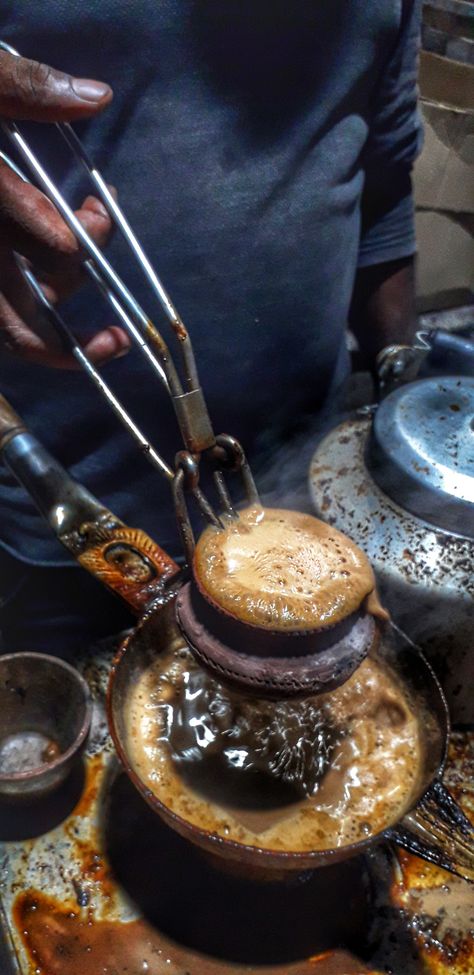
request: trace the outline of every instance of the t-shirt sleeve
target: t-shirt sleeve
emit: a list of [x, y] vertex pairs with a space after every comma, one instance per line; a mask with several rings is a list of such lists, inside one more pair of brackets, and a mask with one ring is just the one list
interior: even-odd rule
[[379, 81], [372, 110], [370, 130], [364, 154], [365, 183], [362, 199], [362, 225], [358, 265], [362, 267], [411, 256], [416, 250], [411, 169], [422, 144], [422, 129], [418, 106], [418, 88], [417, 84], [422, 0], [406, 0], [402, 5], [402, 20], [396, 46]]

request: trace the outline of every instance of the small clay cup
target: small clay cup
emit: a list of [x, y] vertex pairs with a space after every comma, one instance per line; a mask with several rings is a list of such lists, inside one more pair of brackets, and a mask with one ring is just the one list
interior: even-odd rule
[[91, 725], [92, 707], [89, 689], [85, 680], [72, 666], [61, 660], [45, 654], [33, 652], [19, 652], [0, 656], [0, 798], [9, 801], [30, 801], [44, 796], [59, 787], [66, 778], [86, 745]]

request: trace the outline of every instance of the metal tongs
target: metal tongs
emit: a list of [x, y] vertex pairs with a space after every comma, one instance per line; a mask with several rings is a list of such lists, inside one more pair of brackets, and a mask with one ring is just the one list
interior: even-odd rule
[[[155, 468], [170, 482], [178, 525], [188, 564], [193, 556], [194, 538], [186, 498], [187, 493], [191, 494], [206, 521], [216, 527], [223, 527], [221, 514], [216, 512], [199, 485], [201, 457], [205, 458], [212, 470], [221, 513], [233, 518], [238, 517], [224, 478], [224, 472], [235, 472], [240, 475], [247, 501], [252, 504], [259, 501], [255, 484], [242, 447], [236, 439], [226, 434], [215, 436], [199, 380], [191, 339], [181, 318], [119, 205], [70, 124], [55, 123], [56, 128], [76, 159], [84, 168], [113, 222], [124, 237], [172, 327], [180, 353], [183, 378], [182, 381], [165, 340], [100, 249], [90, 237], [14, 122], [0, 119], [1, 128], [16, 148], [42, 191], [55, 206], [84, 251], [83, 267], [102, 295], [109, 303], [124, 327], [170, 395], [185, 448], [176, 454], [174, 471], [143, 434], [83, 350], [66, 323], [45, 295], [28, 262], [20, 255], [14, 255], [19, 268], [45, 315], [64, 345], [107, 401], [117, 417]], [[1, 151], [0, 157], [24, 182], [31, 182], [15, 162]], [[19, 52], [0, 40], [0, 49], [18, 57]]]

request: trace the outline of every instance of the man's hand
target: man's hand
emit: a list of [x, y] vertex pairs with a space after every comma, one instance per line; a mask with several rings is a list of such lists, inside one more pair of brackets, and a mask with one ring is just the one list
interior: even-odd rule
[[[20, 356], [29, 361], [59, 368], [76, 368], [75, 358], [63, 351], [59, 341], [39, 317], [37, 305], [18, 269], [13, 256], [14, 250], [30, 261], [49, 299], [54, 303], [70, 295], [81, 282], [81, 250], [75, 238], [53, 205], [38, 189], [25, 183], [0, 159], [0, 352]], [[112, 90], [106, 85], [97, 81], [75, 78], [33, 61], [0, 51], [0, 116], [17, 120], [32, 120], [40, 122], [71, 121], [96, 115], [111, 102]], [[100, 248], [105, 245], [111, 233], [111, 222], [103, 203], [89, 195], [75, 214]], [[88, 356], [97, 363], [116, 357], [129, 349], [129, 339], [122, 329], [113, 326], [96, 334], [85, 347]]]

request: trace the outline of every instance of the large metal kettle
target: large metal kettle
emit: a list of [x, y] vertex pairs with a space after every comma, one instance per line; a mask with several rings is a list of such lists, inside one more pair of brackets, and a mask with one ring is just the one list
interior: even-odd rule
[[419, 377], [394, 389], [376, 406], [363, 408], [326, 435], [317, 448], [310, 469], [310, 491], [319, 515], [352, 537], [366, 552], [376, 572], [382, 599], [393, 619], [426, 653], [444, 686], [454, 723], [473, 723], [474, 717], [474, 343], [443, 334], [432, 336], [417, 364]]

